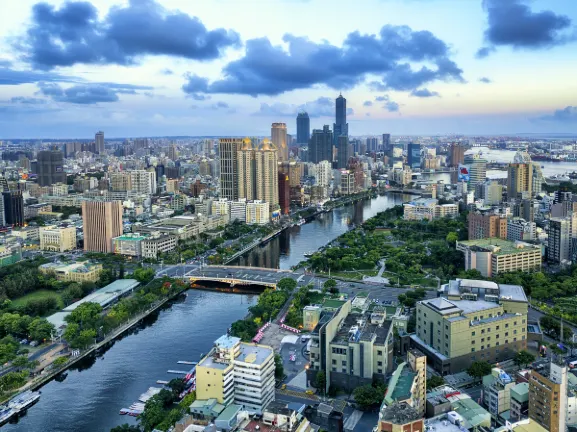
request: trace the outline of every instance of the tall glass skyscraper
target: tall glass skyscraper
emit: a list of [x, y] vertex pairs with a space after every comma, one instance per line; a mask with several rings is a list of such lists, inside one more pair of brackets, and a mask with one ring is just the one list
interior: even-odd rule
[[334, 141], [336, 146], [336, 144], [339, 136], [343, 135], [348, 137], [348, 124], [346, 120], [346, 113], [347, 109], [346, 106], [346, 100], [341, 93], [336, 100], [335, 113], [335, 122], [333, 126]]
[[307, 112], [299, 112], [297, 116], [296, 122], [297, 130], [297, 146], [304, 146], [308, 145], [310, 137], [310, 120], [309, 116]]
[[328, 125], [324, 125], [322, 130], [317, 129], [313, 130], [308, 152], [309, 162], [316, 163], [326, 160], [332, 164], [333, 156], [332, 157], [333, 149], [333, 135]]

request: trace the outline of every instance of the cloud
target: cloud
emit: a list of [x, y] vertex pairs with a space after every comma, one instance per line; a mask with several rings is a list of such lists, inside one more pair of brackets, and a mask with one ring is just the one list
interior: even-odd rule
[[50, 97], [53, 101], [84, 105], [89, 105], [108, 102], [117, 102], [119, 99], [119, 94], [136, 94], [136, 91], [128, 85], [109, 83], [102, 83], [80, 84], [67, 88], [63, 88], [59, 85], [55, 83], [50, 83], [42, 82], [38, 84], [40, 94]]
[[17, 85], [31, 83], [35, 83], [40, 81], [51, 82], [63, 82], [72, 80], [73, 78], [50, 72], [44, 72], [26, 71], [16, 70], [0, 65], [0, 85]]
[[170, 69], [166, 68], [164, 69], [159, 72], [163, 75], [168, 75], [166, 76], [172, 75], [175, 73]]
[[240, 37], [235, 31], [222, 29], [208, 30], [200, 20], [178, 11], [168, 11], [153, 0], [129, 0], [128, 6], [113, 6], [103, 19], [99, 19], [96, 7], [89, 2], [79, 1], [66, 2], [59, 8], [44, 2], [35, 4], [32, 9], [32, 23], [24, 35], [17, 43], [17, 49], [23, 53], [23, 58], [39, 69], [49, 69], [59, 66], [71, 66], [75, 64], [108, 64], [131, 65], [137, 63], [140, 58], [147, 55], [165, 55], [203, 61], [221, 57], [224, 49], [240, 45]]
[[574, 124], [573, 123], [577, 124], [577, 106], [568, 106], [562, 109], [557, 110], [556, 109], [552, 115], [543, 116], [536, 119], [542, 121], [549, 121], [570, 124], [568, 123]]
[[411, 92], [410, 95], [413, 96], [421, 98], [438, 97], [440, 97], [440, 94], [438, 92], [432, 91], [426, 88], [422, 88], [424, 89], [416, 89]]
[[[413, 31], [410, 27], [386, 25], [380, 31], [378, 35], [355, 32], [348, 34], [341, 47], [324, 42], [316, 43], [304, 37], [285, 34], [283, 39], [288, 48], [273, 46], [267, 37], [248, 40], [244, 56], [227, 64], [222, 71], [223, 78], [209, 83], [207, 79], [189, 75], [184, 90], [190, 86], [190, 81], [194, 78], [194, 92], [257, 95], [278, 95], [292, 90], [309, 88], [321, 84], [337, 90], [349, 89], [364, 81], [368, 75], [381, 75], [382, 83], [375, 81], [370, 84], [376, 89], [412, 90], [427, 83], [439, 80], [464, 82], [462, 71], [450, 58], [448, 45], [428, 31]], [[411, 62], [428, 64], [415, 72], [411, 68]]]
[[400, 107], [399, 104], [393, 101], [388, 101], [390, 102], [386, 102], [383, 106], [387, 111], [392, 112], [398, 112]]
[[364, 102], [363, 105], [363, 106], [368, 107], [369, 107], [373, 105], [373, 102], [368, 100]]
[[[277, 103], [267, 104], [269, 103], [261, 103], [259, 110], [252, 115], [275, 117], [296, 117], [297, 113], [301, 111], [304, 111], [308, 113], [309, 117], [334, 117], [335, 113], [335, 100], [327, 97], [320, 97], [313, 101], [309, 101], [300, 105], [295, 104]], [[350, 114], [349, 109], [346, 114]]]
[[376, 81], [372, 81], [368, 83], [368, 88], [372, 91], [386, 91], [387, 89], [387, 85], [386, 87], [383, 83]]
[[486, 77], [480, 77], [478, 81], [482, 83], [487, 83], [487, 84], [492, 82], [492, 80]]
[[9, 101], [14, 104], [36, 105], [46, 104], [48, 100], [44, 99], [29, 97], [12, 97]]
[[387, 95], [383, 95], [385, 96], [376, 96], [375, 99], [377, 101], [387, 101], [391, 98]]
[[354, 116], [355, 114], [354, 109], [352, 108], [347, 108], [346, 113], [347, 115]]
[[486, 57], [499, 46], [509, 46], [516, 49], [541, 49], [565, 44], [576, 40], [577, 33], [568, 31], [571, 26], [571, 19], [564, 15], [559, 15], [549, 10], [545, 10], [538, 12], [533, 12], [525, 0], [483, 0], [483, 6], [487, 14], [488, 26], [484, 33], [484, 36], [487, 46], [481, 48], [477, 53], [478, 58]]

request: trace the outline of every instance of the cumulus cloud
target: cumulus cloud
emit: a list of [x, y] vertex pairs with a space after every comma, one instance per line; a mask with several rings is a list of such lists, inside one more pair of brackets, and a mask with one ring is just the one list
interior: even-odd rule
[[168, 75], [166, 76], [172, 75], [175, 73], [170, 69], [166, 68], [164, 69], [163, 69], [159, 72], [163, 75]]
[[508, 46], [518, 49], [542, 49], [564, 44], [577, 39], [575, 31], [571, 32], [571, 19], [564, 15], [559, 15], [549, 10], [533, 12], [525, 0], [483, 0], [483, 6], [487, 14], [488, 27], [483, 34], [487, 45], [479, 49], [477, 53], [478, 58], [486, 57], [499, 46]]
[[40, 72], [16, 70], [0, 65], [0, 85], [17, 85], [31, 83], [35, 83], [40, 81], [51, 82], [63, 82], [72, 80], [73, 78], [50, 72]]
[[484, 83], [491, 83], [492, 81], [492, 80], [486, 77], [481, 77], [480, 79], [479, 77], [479, 82]]
[[136, 89], [146, 88], [149, 89], [149, 87], [110, 83], [96, 83], [78, 84], [64, 89], [60, 84], [45, 82], [38, 82], [39, 94], [46, 96], [57, 102], [61, 102], [84, 105], [89, 105], [107, 102], [115, 102], [119, 100], [119, 94], [137, 94]]
[[369, 107], [373, 105], [373, 102], [368, 100], [364, 102], [363, 105], [363, 106], [368, 107]]
[[[306, 111], [310, 117], [334, 117], [335, 113], [335, 100], [327, 97], [320, 97], [315, 100], [307, 102], [299, 105], [295, 104], [277, 103], [267, 104], [269, 103], [261, 103], [259, 110], [253, 114], [258, 115], [276, 117], [296, 117], [297, 113], [301, 111]], [[349, 109], [348, 109], [346, 114], [350, 114]]]
[[[182, 87], [186, 92], [191, 86], [196, 92], [259, 95], [276, 95], [293, 90], [310, 88], [321, 83], [333, 89], [349, 89], [364, 81], [368, 75], [380, 75], [382, 82], [374, 81], [369, 85], [375, 89], [413, 90], [427, 83], [439, 80], [464, 82], [462, 71], [450, 58], [448, 45], [428, 31], [413, 31], [410, 27], [386, 25], [380, 31], [378, 35], [355, 32], [348, 34], [341, 47], [324, 42], [318, 43], [286, 33], [283, 39], [287, 47], [275, 46], [265, 37], [247, 41], [244, 56], [227, 64], [223, 70], [223, 78], [212, 82], [193, 75], [187, 76], [188, 82]], [[426, 64], [413, 72], [411, 62]]]
[[48, 100], [44, 99], [37, 98], [31, 97], [12, 97], [10, 100], [11, 103], [16, 104], [35, 105], [39, 105], [46, 104]]
[[416, 89], [411, 92], [410, 95], [413, 96], [421, 98], [438, 97], [440, 97], [440, 94], [438, 92], [432, 91], [426, 88], [422, 88], [424, 89]]
[[385, 109], [390, 112], [398, 112], [400, 107], [400, 105], [396, 102], [391, 100], [389, 95], [375, 96], [375, 101], [380, 102], [386, 102], [381, 106]]
[[535, 120], [543, 121], [547, 121], [570, 124], [577, 124], [577, 106], [568, 106], [562, 109], [555, 110], [553, 114], [540, 117]]
[[226, 48], [240, 45], [240, 37], [235, 31], [222, 29], [208, 30], [199, 19], [180, 12], [167, 11], [164, 7], [152, 0], [130, 0], [127, 6], [112, 7], [103, 19], [99, 19], [96, 7], [89, 2], [81, 1], [72, 1], [64, 3], [59, 8], [44, 2], [38, 3], [32, 7], [32, 23], [24, 35], [17, 43], [17, 47], [23, 54], [24, 59], [38, 69], [49, 69], [59, 66], [71, 66], [78, 63], [89, 64], [112, 64], [129, 65], [134, 64], [144, 55], [165, 55], [198, 60], [212, 60], [220, 57]]

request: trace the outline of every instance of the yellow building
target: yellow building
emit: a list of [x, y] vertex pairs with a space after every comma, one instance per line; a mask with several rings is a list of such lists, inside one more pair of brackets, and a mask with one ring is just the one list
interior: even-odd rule
[[44, 274], [53, 274], [58, 281], [71, 282], [96, 282], [99, 278], [103, 268], [101, 264], [94, 264], [85, 262], [83, 263], [64, 264], [56, 263], [50, 263], [39, 266], [39, 270]]
[[39, 229], [40, 249], [57, 252], [62, 252], [75, 249], [77, 245], [76, 232], [76, 227], [65, 227], [65, 228], [54, 226], [50, 226], [48, 227], [42, 227]]
[[513, 358], [516, 352], [525, 349], [527, 345], [527, 324], [528, 302], [522, 286], [498, 284], [488, 281], [457, 279], [450, 282], [442, 287], [442, 297], [420, 301], [417, 305], [417, 323], [416, 334], [411, 336], [412, 344], [427, 355], [430, 364], [443, 375], [463, 371], [473, 362], [480, 360], [495, 363]]

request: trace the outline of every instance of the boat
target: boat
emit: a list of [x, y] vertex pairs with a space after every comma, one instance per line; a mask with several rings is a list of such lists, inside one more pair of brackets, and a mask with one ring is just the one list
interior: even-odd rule
[[302, 218], [301, 217], [297, 223], [298, 226], [301, 226], [305, 224], [306, 222], [306, 220]]
[[18, 395], [11, 399], [8, 403], [8, 408], [13, 409], [17, 413], [26, 409], [37, 402], [40, 397], [40, 393], [28, 390]]
[[307, 258], [312, 256], [315, 252], [316, 251], [310, 251], [306, 252], [303, 254], [305, 258], [306, 256]]
[[0, 425], [2, 425], [8, 422], [16, 413], [13, 409], [5, 406], [1, 406], [0, 409]]

